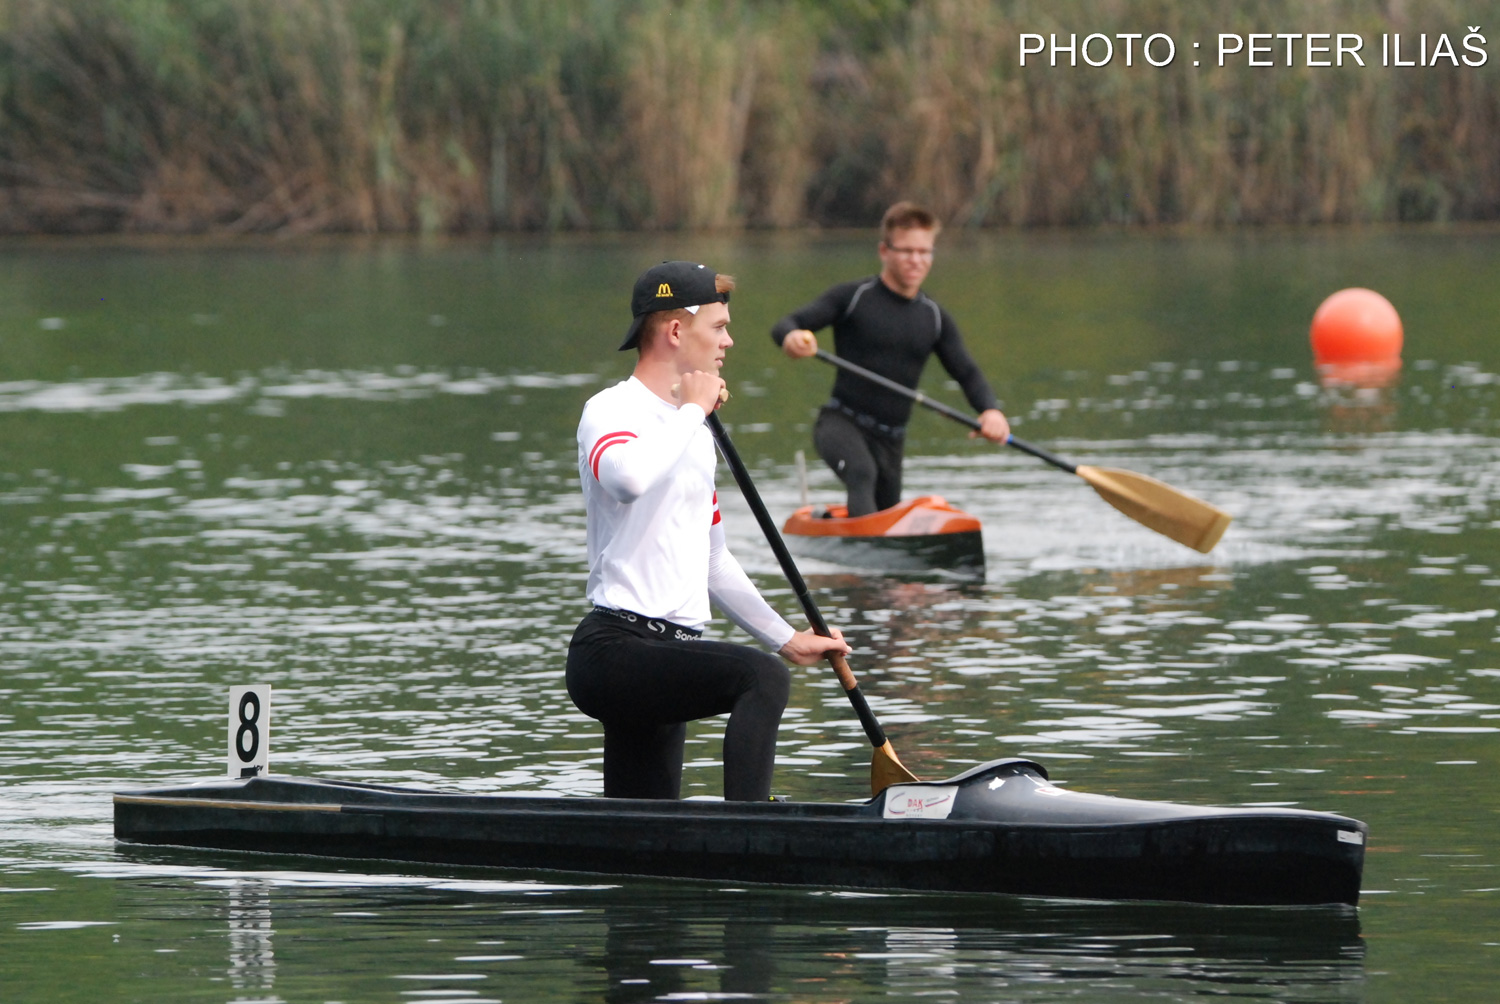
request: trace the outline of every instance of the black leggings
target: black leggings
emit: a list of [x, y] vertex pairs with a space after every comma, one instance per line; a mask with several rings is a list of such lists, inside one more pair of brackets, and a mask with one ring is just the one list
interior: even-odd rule
[[850, 517], [862, 516], [896, 505], [900, 500], [904, 443], [863, 428], [841, 411], [824, 407], [817, 418], [814, 429], [814, 444], [820, 456], [845, 484], [848, 497], [848, 513]]
[[765, 801], [770, 794], [778, 725], [789, 695], [790, 673], [776, 656], [750, 647], [692, 637], [668, 622], [640, 617], [633, 621], [596, 610], [582, 619], [569, 645], [566, 675], [568, 692], [578, 708], [604, 725], [604, 793], [607, 798], [680, 798], [685, 722], [730, 713], [723, 750], [725, 800]]

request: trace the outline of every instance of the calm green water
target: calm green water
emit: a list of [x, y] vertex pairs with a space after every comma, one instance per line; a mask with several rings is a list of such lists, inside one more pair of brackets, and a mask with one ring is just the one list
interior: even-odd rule
[[[1022, 435], [1077, 460], [1149, 473], [1228, 508], [1238, 518], [1214, 555], [1201, 557], [1118, 516], [1078, 480], [922, 414], [912, 427], [907, 492], [940, 492], [984, 519], [990, 572], [982, 585], [859, 579], [830, 566], [806, 567], [822, 608], [857, 644], [854, 666], [905, 762], [930, 777], [1002, 755], [1030, 754], [1076, 789], [1201, 803], [1291, 805], [1349, 813], [1372, 827], [1360, 910], [1269, 910], [724, 888], [115, 847], [110, 792], [221, 774], [228, 686], [259, 681], [274, 685], [273, 770], [473, 791], [598, 792], [600, 733], [566, 698], [563, 645], [584, 608], [582, 520], [572, 438], [582, 401], [630, 365], [612, 351], [626, 325], [629, 280], [661, 257], [699, 257], [739, 276], [726, 419], [773, 512], [788, 513], [800, 497], [792, 463], [833, 374], [815, 362], [785, 362], [765, 334], [774, 317], [874, 262], [868, 236], [510, 240], [484, 244], [330, 243], [241, 246], [0, 243], [0, 1001], [554, 1001], [690, 999], [1056, 1001], [1252, 1000], [1323, 1001], [1491, 1000], [1500, 972], [1500, 794], [1493, 778], [1500, 721], [1500, 338], [1499, 234], [1352, 232], [1209, 237], [1037, 236], [945, 239], [930, 288], [956, 315]], [[1382, 391], [1323, 389], [1307, 357], [1306, 323], [1324, 295], [1351, 284], [1380, 288], [1404, 314], [1408, 362], [1398, 386]], [[799, 800], [861, 800], [869, 756], [857, 723], [827, 672], [803, 670], [784, 719], [777, 789]], [[736, 553], [789, 617], [796, 607], [726, 472], [724, 504]], [[717, 794], [720, 720], [691, 733], [689, 791]], [[813, 469], [812, 495], [835, 500], [835, 481]], [[959, 400], [936, 372], [929, 390]]]

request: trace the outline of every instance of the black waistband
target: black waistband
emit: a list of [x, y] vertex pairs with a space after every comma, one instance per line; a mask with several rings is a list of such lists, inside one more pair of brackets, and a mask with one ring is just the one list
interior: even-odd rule
[[859, 427], [896, 441], [905, 440], [906, 426], [894, 426], [880, 422], [872, 416], [849, 407], [834, 396], [824, 405], [824, 409], [839, 412], [854, 421]]
[[604, 607], [596, 605], [591, 613], [616, 619], [626, 626], [634, 627], [641, 635], [662, 638], [673, 638], [677, 640], [700, 640], [703, 634], [702, 630], [690, 628], [661, 618], [651, 618], [631, 611]]

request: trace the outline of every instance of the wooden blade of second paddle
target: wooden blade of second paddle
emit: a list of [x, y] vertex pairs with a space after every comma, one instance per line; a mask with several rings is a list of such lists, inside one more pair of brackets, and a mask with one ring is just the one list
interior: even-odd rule
[[1232, 519], [1229, 513], [1150, 477], [1126, 470], [1078, 465], [1074, 473], [1089, 483], [1102, 498], [1121, 512], [1153, 530], [1202, 553], [1207, 553], [1218, 543]]
[[872, 793], [877, 795], [892, 784], [916, 782], [920, 779], [901, 763], [888, 739], [883, 745], [874, 749], [871, 764], [871, 785]]

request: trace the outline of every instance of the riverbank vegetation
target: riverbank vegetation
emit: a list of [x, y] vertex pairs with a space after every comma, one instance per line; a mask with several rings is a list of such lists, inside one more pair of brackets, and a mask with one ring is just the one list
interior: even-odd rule
[[[1381, 36], [1399, 31], [1409, 46], [1447, 33], [1456, 51], [1477, 14], [1451, 0], [825, 0], [0, 0], [0, 232], [476, 232], [522, 229], [718, 228], [869, 225], [894, 197], [925, 199], [956, 225], [1239, 224], [1500, 218], [1500, 55], [1478, 66], [1381, 67]], [[1160, 69], [1117, 52], [1107, 66], [1019, 64], [1021, 33], [1084, 35], [1164, 32], [1176, 41], [1176, 59]], [[1300, 44], [1274, 42], [1275, 66], [1216, 65], [1220, 33], [1359, 33], [1366, 66], [1308, 67]]]

